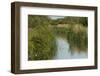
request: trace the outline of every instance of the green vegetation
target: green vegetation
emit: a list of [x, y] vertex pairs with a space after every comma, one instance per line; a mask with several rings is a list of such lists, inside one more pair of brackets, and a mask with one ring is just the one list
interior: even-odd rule
[[70, 25], [78, 24], [82, 24], [82, 25], [87, 27], [88, 25], [88, 18], [86, 17], [72, 17], [69, 16], [59, 19], [49, 21], [51, 22], [51, 26], [52, 25], [65, 24], [72, 24]]
[[[48, 22], [45, 22], [45, 20], [44, 15], [42, 18], [42, 16], [29, 16], [29, 21], [28, 21], [30, 25], [31, 23], [30, 17], [33, 19], [35, 19], [35, 17], [37, 18], [36, 23], [35, 21], [36, 25], [33, 23], [33, 27], [32, 25], [31, 28], [29, 26], [29, 30], [28, 33], [29, 31], [28, 36], [28, 52], [29, 58], [28, 56], [29, 60], [38, 60], [51, 59], [54, 55], [56, 50], [56, 46], [55, 37], [52, 30], [54, 29], [50, 28], [49, 27]], [[41, 19], [40, 21], [38, 20]]]
[[88, 40], [87, 27], [85, 27], [81, 24], [75, 24], [73, 25], [69, 25], [66, 29], [65, 27], [59, 28], [60, 27], [55, 27], [55, 32], [57, 36], [60, 36], [66, 38], [68, 42], [70, 45], [70, 50], [76, 50], [80, 52], [81, 51], [87, 51], [88, 45]]
[[70, 17], [68, 16], [63, 18], [53, 19], [52, 19], [48, 16], [43, 16], [29, 15], [28, 18], [28, 60], [44, 60], [51, 59], [55, 56], [56, 50], [57, 52], [56, 37], [58, 36], [66, 38], [68, 42], [70, 45], [70, 49], [73, 50], [83, 51], [87, 51], [88, 45], [88, 36], [87, 29], [88, 25], [87, 22], [87, 18], [85, 17]]
[[87, 51], [88, 45], [88, 41], [87, 28], [81, 25], [81, 24], [77, 24], [75, 25], [69, 29], [69, 31], [67, 35], [67, 39], [70, 45], [70, 49], [80, 51], [78, 52], [83, 51]]

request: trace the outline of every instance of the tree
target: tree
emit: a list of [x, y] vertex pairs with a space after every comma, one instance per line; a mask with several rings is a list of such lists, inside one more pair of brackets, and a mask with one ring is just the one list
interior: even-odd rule
[[50, 24], [50, 20], [47, 16], [43, 16], [39, 15], [38, 16], [34, 15], [29, 15], [28, 18], [28, 22], [29, 26], [28, 24], [29, 28], [33, 28], [40, 25], [49, 25]]

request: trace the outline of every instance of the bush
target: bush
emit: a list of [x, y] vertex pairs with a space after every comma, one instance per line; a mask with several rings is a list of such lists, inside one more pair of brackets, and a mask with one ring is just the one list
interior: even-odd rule
[[48, 60], [46, 59], [52, 59], [56, 51], [56, 44], [55, 37], [52, 31], [53, 30], [48, 27], [50, 26], [45, 25], [43, 26], [38, 26], [35, 28], [31, 30], [33, 31], [29, 31], [29, 43], [28, 47], [29, 49], [28, 53], [29, 57], [28, 56], [29, 60], [46, 60], [44, 59]]

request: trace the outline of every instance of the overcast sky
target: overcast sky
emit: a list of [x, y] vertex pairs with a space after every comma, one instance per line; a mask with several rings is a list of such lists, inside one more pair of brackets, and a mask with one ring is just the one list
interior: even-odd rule
[[47, 16], [50, 17], [52, 19], [57, 19], [64, 18], [64, 16]]

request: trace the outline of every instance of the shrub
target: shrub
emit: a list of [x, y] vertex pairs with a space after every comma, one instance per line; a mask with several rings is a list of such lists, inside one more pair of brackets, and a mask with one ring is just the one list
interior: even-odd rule
[[45, 25], [43, 26], [37, 26], [36, 28], [32, 29], [33, 30], [29, 32], [29, 43], [28, 47], [29, 49], [28, 54], [29, 52], [28, 56], [29, 54], [29, 60], [43, 60], [47, 59], [45, 60], [53, 58], [54, 55], [56, 51], [56, 46], [55, 37], [52, 31], [53, 30], [48, 27], [50, 26]]

